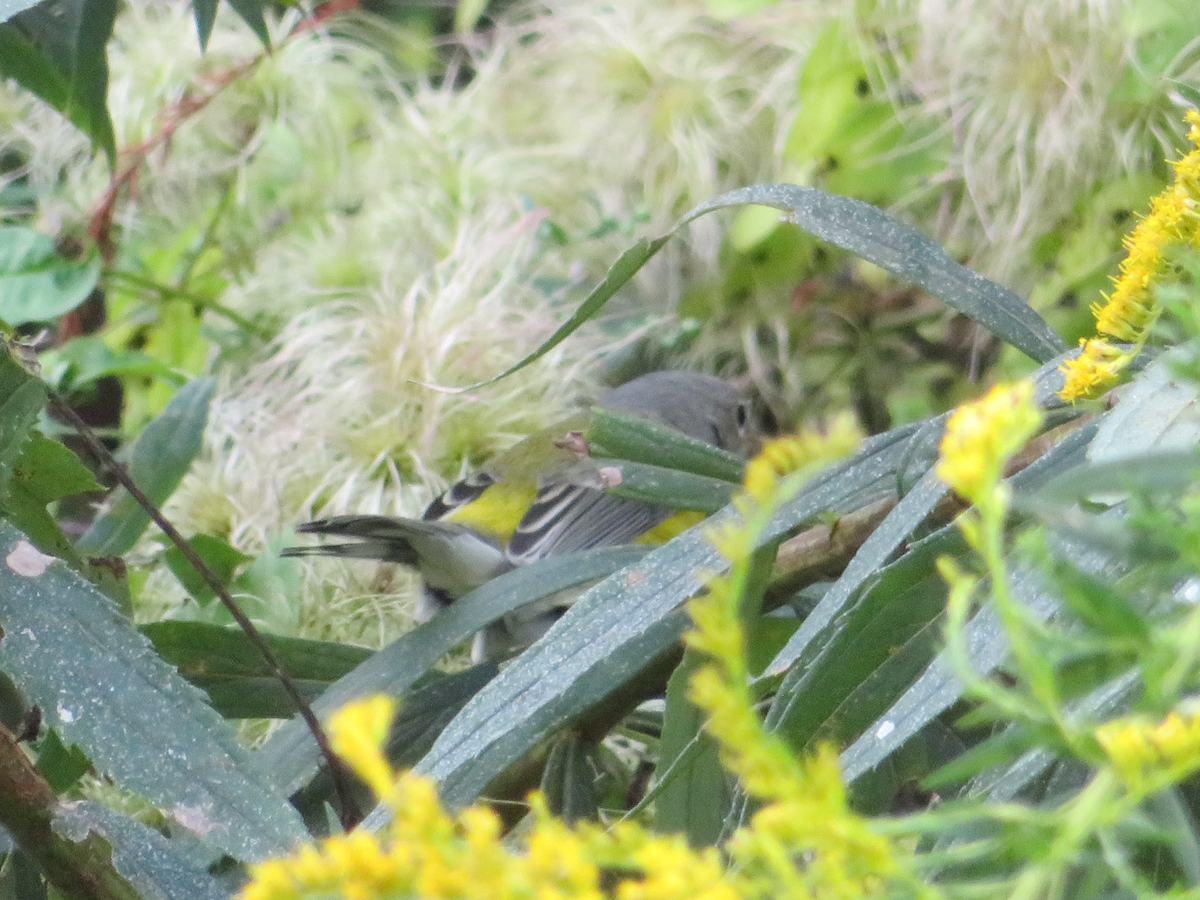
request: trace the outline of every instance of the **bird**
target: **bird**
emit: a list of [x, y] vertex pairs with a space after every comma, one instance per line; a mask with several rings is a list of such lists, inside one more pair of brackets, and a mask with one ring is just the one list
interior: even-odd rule
[[[378, 560], [417, 569], [424, 583], [416, 618], [425, 622], [444, 607], [500, 574], [539, 559], [593, 548], [630, 544], [675, 514], [671, 509], [606, 493], [602, 477], [581, 448], [582, 434], [569, 428], [580, 420], [570, 420], [526, 438], [478, 471], [457, 482], [428, 505], [419, 519], [377, 515], [341, 515], [300, 524], [298, 533], [345, 539], [349, 542], [285, 548], [281, 555], [292, 557], [329, 556]], [[724, 379], [701, 373], [671, 370], [647, 373], [601, 395], [595, 406], [647, 419], [744, 458], [755, 450], [759, 438], [748, 395]], [[476, 636], [471, 655], [478, 661], [507, 656], [538, 639], [570, 604], [559, 597], [512, 612]], [[567, 440], [553, 440], [553, 435], [568, 435]]]

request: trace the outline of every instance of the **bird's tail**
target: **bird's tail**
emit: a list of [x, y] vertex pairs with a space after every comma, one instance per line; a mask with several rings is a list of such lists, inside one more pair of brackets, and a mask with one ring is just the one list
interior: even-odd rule
[[463, 595], [511, 567], [501, 549], [470, 528], [450, 522], [420, 520], [374, 515], [346, 515], [308, 522], [296, 528], [299, 533], [355, 539], [351, 542], [287, 548], [281, 554], [290, 557], [329, 556], [377, 560], [405, 565], [417, 569], [428, 584], [453, 598]]

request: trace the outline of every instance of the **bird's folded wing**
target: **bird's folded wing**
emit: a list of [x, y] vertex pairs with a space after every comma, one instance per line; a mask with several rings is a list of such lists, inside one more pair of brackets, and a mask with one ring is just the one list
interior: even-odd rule
[[670, 515], [672, 510], [617, 497], [600, 490], [569, 483], [556, 483], [543, 487], [525, 515], [505, 548], [505, 556], [516, 566], [545, 556], [556, 555], [603, 546], [613, 546], [630, 543]]

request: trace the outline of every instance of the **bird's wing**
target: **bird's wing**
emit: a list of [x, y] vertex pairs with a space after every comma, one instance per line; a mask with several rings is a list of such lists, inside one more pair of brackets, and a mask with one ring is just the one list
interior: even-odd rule
[[617, 497], [597, 489], [564, 482], [558, 482], [542, 487], [505, 548], [505, 556], [515, 565], [522, 565], [538, 558], [602, 546], [614, 546], [629, 543], [670, 515], [671, 510]]

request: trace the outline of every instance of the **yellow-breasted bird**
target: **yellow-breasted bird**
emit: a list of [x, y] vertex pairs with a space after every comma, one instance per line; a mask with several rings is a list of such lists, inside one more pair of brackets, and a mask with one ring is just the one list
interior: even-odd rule
[[[456, 483], [427, 507], [420, 520], [376, 515], [346, 515], [308, 522], [298, 527], [298, 532], [355, 539], [351, 542], [284, 549], [283, 556], [335, 556], [379, 560], [411, 566], [419, 571], [425, 584], [418, 617], [425, 620], [454, 600], [509, 569], [547, 556], [635, 542], [673, 515], [673, 510], [605, 493], [596, 470], [568, 446], [550, 437], [567, 432], [569, 423], [527, 438], [496, 458], [482, 470]], [[701, 441], [744, 457], [750, 455], [758, 443], [748, 396], [724, 380], [700, 373], [666, 371], [647, 374], [603, 394], [596, 405], [655, 421]], [[533, 608], [515, 611], [476, 638], [475, 658], [491, 657], [536, 640], [562, 612], [536, 603]]]

